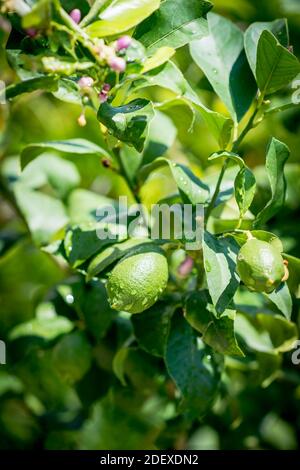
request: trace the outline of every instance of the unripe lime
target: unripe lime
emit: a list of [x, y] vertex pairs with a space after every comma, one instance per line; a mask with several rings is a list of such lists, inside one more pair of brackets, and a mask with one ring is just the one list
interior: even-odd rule
[[112, 307], [117, 310], [123, 310], [132, 313], [139, 313], [149, 308], [156, 302], [167, 286], [168, 278], [168, 265], [165, 256], [159, 252], [147, 252], [134, 255], [123, 259], [116, 265], [110, 275], [107, 285], [108, 296]]
[[238, 255], [237, 266], [237, 271], [242, 281], [249, 289], [254, 291], [270, 293], [278, 287], [285, 275], [285, 269], [283, 259], [280, 252], [273, 246], [269, 243], [254, 238], [247, 241], [242, 247]]

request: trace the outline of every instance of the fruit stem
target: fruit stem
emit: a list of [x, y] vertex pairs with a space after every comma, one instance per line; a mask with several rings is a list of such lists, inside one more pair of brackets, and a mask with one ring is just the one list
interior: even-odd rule
[[[231, 153], [238, 153], [239, 147], [241, 143], [250, 130], [252, 130], [255, 126], [254, 122], [257, 115], [263, 102], [264, 97], [261, 93], [255, 103], [255, 107], [253, 112], [246, 126], [243, 130], [238, 138], [234, 142], [232, 146]], [[215, 190], [209, 205], [206, 211], [206, 220], [205, 227], [207, 226], [207, 222], [215, 205], [215, 203], [218, 197], [220, 190], [223, 178], [229, 163], [229, 159], [226, 159], [221, 170], [217, 183]]]

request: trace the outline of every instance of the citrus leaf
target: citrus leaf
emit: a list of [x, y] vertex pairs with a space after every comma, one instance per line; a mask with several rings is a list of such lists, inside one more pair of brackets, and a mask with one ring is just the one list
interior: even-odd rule
[[271, 94], [279, 90], [290, 83], [300, 72], [300, 64], [298, 60], [295, 56], [279, 43], [273, 34], [266, 30], [261, 34], [258, 44], [257, 52], [256, 75], [258, 85], [260, 90], [263, 95], [267, 94]]
[[198, 40], [191, 42], [190, 46], [190, 50], [192, 57], [195, 62], [203, 71], [214, 89], [221, 99], [225, 104], [231, 115], [235, 120], [240, 121], [249, 108], [255, 96], [257, 89], [255, 81], [248, 63], [244, 49], [243, 33], [234, 23], [223, 17], [213, 13], [208, 13], [207, 17], [208, 23], [209, 34]]
[[147, 249], [147, 247], [156, 246], [152, 240], [144, 238], [146, 239], [131, 239], [127, 240], [106, 248], [94, 258], [92, 260], [89, 265], [87, 269], [87, 280], [89, 280], [96, 276], [106, 269], [109, 266], [126, 255], [130, 253], [134, 254], [143, 248]]
[[171, 327], [168, 340], [165, 360], [168, 371], [182, 394], [181, 410], [186, 412], [191, 417], [201, 417], [208, 411], [215, 399], [220, 380], [220, 367], [216, 359], [211, 350], [207, 349], [195, 334], [192, 328], [179, 311], [173, 317], [171, 323]]
[[152, 171], [159, 169], [160, 167], [169, 166], [173, 177], [178, 188], [180, 194], [184, 203], [190, 203], [194, 205], [204, 203], [208, 200], [209, 194], [209, 188], [201, 180], [196, 177], [188, 167], [170, 161], [165, 158], [157, 158], [155, 161], [142, 167], [138, 175], [140, 181], [145, 181]]
[[290, 154], [289, 148], [283, 143], [274, 138], [272, 138], [268, 148], [266, 160], [266, 167], [271, 189], [271, 198], [267, 204], [256, 217], [254, 224], [255, 228], [265, 223], [277, 213], [282, 207], [284, 203], [286, 190], [286, 184], [284, 174], [284, 166]]
[[161, 4], [160, 8], [136, 28], [134, 35], [135, 38], [144, 44], [148, 51], [152, 53], [163, 46], [167, 46], [175, 48], [181, 47], [188, 43], [192, 40], [201, 37], [207, 33], [207, 27], [206, 22], [203, 16], [210, 10], [212, 6], [210, 2], [203, 0], [189, 0], [189, 2], [183, 2], [180, 0], [164, 0]]
[[264, 30], [271, 32], [284, 47], [288, 47], [289, 43], [287, 19], [278, 19], [271, 22], [256, 22], [250, 25], [246, 31], [244, 37], [245, 50], [247, 55], [248, 60], [253, 73], [256, 77], [257, 52], [258, 44], [261, 35]]
[[94, 143], [84, 139], [68, 139], [70, 140], [56, 141], [49, 141], [31, 144], [24, 148], [21, 154], [21, 168], [23, 169], [34, 159], [39, 155], [47, 151], [52, 150], [56, 151], [60, 153], [80, 155], [95, 155], [104, 156], [110, 159], [110, 156], [107, 151]]
[[173, 62], [169, 61], [164, 64], [164, 65], [145, 74], [133, 83], [132, 92], [149, 87], [158, 86], [172, 91], [176, 96], [176, 98], [167, 102], [169, 106], [178, 104], [180, 102], [190, 107], [191, 105], [198, 111], [222, 149], [225, 148], [230, 140], [233, 126], [233, 122], [230, 118], [226, 117], [221, 114], [206, 107], [201, 101], [198, 96], [193, 90], [178, 67]]
[[100, 20], [93, 23], [85, 28], [88, 34], [94, 37], [101, 37], [115, 35], [128, 30], [135, 26], [146, 18], [159, 8], [160, 0], [114, 0], [103, 10], [102, 10], [99, 16]]
[[240, 211], [240, 215], [241, 219], [242, 219], [248, 210], [251, 205], [254, 198], [255, 193], [256, 189], [256, 182], [253, 172], [247, 167], [243, 167], [239, 172], [236, 177], [235, 182], [235, 198], [238, 205]]
[[204, 231], [203, 246], [204, 264], [209, 292], [214, 305], [218, 314], [223, 313], [231, 302], [240, 282], [239, 278], [236, 272], [236, 259], [238, 251], [238, 246], [234, 241], [232, 243], [225, 239], [220, 240], [213, 235], [206, 231]]
[[170, 321], [176, 307], [177, 306], [164, 304], [163, 302], [157, 302], [155, 305], [138, 315], [133, 315], [131, 319], [133, 326], [135, 336], [141, 348], [153, 355], [161, 357], [165, 357], [167, 341], [170, 328]]
[[218, 317], [216, 312], [211, 302], [208, 292], [202, 291], [194, 292], [188, 296], [185, 306], [185, 317], [192, 327], [202, 334], [202, 340], [209, 346], [221, 354], [243, 356], [243, 353], [239, 347], [235, 335], [234, 330], [235, 310], [227, 309]]
[[107, 103], [103, 103], [99, 108], [97, 117], [100, 122], [105, 125], [116, 138], [134, 147], [139, 153], [143, 150], [148, 131], [149, 124], [155, 114], [151, 102], [145, 99], [136, 99], [127, 104], [118, 107], [114, 107]]
[[283, 314], [289, 321], [291, 319], [292, 307], [292, 300], [290, 292], [288, 287], [286, 283], [282, 283], [276, 290], [269, 294], [265, 294], [276, 306]]

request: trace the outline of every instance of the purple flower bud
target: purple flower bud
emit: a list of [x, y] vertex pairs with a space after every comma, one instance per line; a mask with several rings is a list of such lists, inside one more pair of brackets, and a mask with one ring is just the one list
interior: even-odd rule
[[101, 103], [102, 103], [106, 102], [108, 98], [108, 94], [104, 91], [101, 91], [98, 96]]
[[130, 36], [126, 35], [124, 35], [117, 40], [116, 45], [116, 50], [119, 51], [125, 49], [126, 49], [130, 46], [132, 42], [132, 38]]
[[108, 83], [104, 83], [102, 89], [102, 91], [108, 92], [111, 88], [111, 87]]
[[124, 72], [126, 68], [126, 62], [124, 58], [114, 56], [109, 59], [108, 64], [112, 70], [116, 71], [117, 72]]
[[188, 256], [186, 258], [181, 264], [178, 269], [178, 274], [183, 277], [187, 277], [191, 272], [193, 268], [194, 264], [194, 262], [192, 258]]
[[70, 13], [69, 15], [76, 24], [78, 24], [80, 22], [81, 18], [81, 11], [78, 9], [73, 9]]
[[84, 76], [83, 78], [82, 76], [78, 82], [78, 85], [82, 88], [88, 88], [93, 86], [94, 82], [94, 81], [91, 77], [87, 76]]
[[26, 29], [26, 32], [29, 37], [34, 38], [37, 34], [37, 30], [33, 28], [30, 28]]

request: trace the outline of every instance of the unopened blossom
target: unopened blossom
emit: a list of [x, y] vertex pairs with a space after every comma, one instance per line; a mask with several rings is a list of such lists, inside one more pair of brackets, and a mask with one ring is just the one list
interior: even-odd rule
[[84, 113], [82, 113], [79, 117], [77, 121], [79, 126], [81, 127], [85, 127], [87, 123], [86, 120]]
[[82, 76], [78, 82], [78, 85], [82, 88], [88, 88], [93, 86], [94, 82], [93, 78], [89, 76]]
[[76, 24], [78, 24], [80, 22], [81, 18], [81, 12], [80, 10], [76, 8], [71, 11], [69, 15]]
[[116, 56], [109, 59], [108, 64], [112, 70], [116, 71], [117, 72], [124, 72], [126, 68], [126, 60], [121, 57], [116, 57]]
[[121, 37], [116, 41], [116, 50], [118, 51], [126, 49], [130, 46], [132, 42], [132, 38], [130, 36], [126, 35], [125, 35]]

